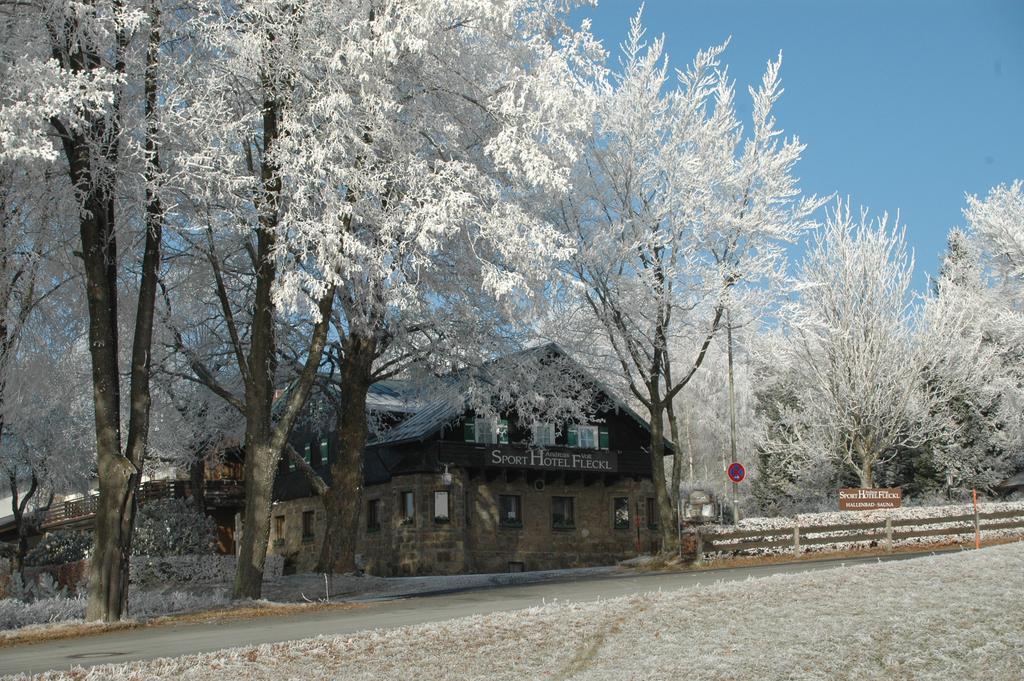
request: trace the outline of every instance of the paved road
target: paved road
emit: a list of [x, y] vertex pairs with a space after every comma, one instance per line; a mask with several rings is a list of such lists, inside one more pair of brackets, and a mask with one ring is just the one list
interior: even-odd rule
[[369, 602], [365, 606], [348, 610], [329, 610], [293, 616], [277, 616], [210, 624], [187, 624], [122, 631], [59, 641], [0, 648], [0, 675], [56, 669], [184, 655], [233, 647], [308, 638], [323, 634], [344, 634], [371, 629], [387, 629], [472, 615], [526, 608], [553, 601], [587, 601], [644, 592], [682, 588], [723, 581], [732, 581], [778, 574], [837, 568], [844, 565], [910, 558], [923, 554], [901, 554], [892, 556], [837, 560], [677, 573], [628, 574], [566, 582], [547, 582]]

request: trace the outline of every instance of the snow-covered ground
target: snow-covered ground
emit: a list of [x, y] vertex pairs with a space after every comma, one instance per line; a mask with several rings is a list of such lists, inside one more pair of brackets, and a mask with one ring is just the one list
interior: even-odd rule
[[[364, 575], [333, 575], [328, 582], [322, 574], [309, 573], [296, 575], [266, 577], [262, 599], [257, 605], [270, 608], [279, 603], [297, 603], [313, 601], [360, 601], [487, 587], [585, 578], [612, 574], [620, 570], [614, 566], [530, 572], [387, 578]], [[162, 588], [131, 589], [129, 613], [133, 621], [144, 621], [165, 615], [187, 613], [227, 606], [230, 584], [218, 582], [190, 584], [169, 583]], [[29, 603], [13, 599], [0, 599], [0, 640], [14, 636], [24, 630], [76, 624], [82, 624], [85, 611], [85, 597], [56, 597], [39, 599]]]
[[209, 679], [404, 679], [627, 679], [846, 680], [879, 679], [1020, 681], [1024, 663], [1024, 542], [977, 551], [752, 580], [582, 604], [556, 603], [521, 611], [466, 618], [435, 624], [234, 649], [213, 653], [41, 675], [42, 679], [175, 679], [199, 681]]
[[[973, 513], [973, 506], [968, 503], [944, 506], [903, 507], [895, 509], [883, 509], [868, 511], [842, 511], [800, 514], [794, 517], [755, 517], [743, 519], [736, 525], [721, 526], [715, 525], [702, 525], [701, 530], [706, 533], [757, 530], [778, 530], [800, 526], [802, 538], [818, 537], [824, 534], [807, 532], [803, 528], [861, 523], [884, 523], [887, 518], [894, 520], [916, 520], [915, 525], [899, 527], [896, 531], [939, 529], [953, 525], [929, 523], [929, 520]], [[969, 536], [962, 533], [953, 533], [943, 535], [897, 539], [893, 546], [906, 546], [925, 545], [965, 539]], [[825, 544], [801, 545], [803, 552], [838, 551], [867, 546], [868, 541], [848, 542], [837, 541]], [[986, 513], [1014, 511], [1024, 515], [1024, 501], [979, 503], [979, 513]], [[982, 530], [981, 539], [985, 541], [1024, 535], [1024, 528]], [[744, 551], [755, 554], [788, 553], [793, 550], [788, 546]], [[828, 532], [829, 535], [858, 534], [865, 530], [855, 530], [846, 532]], [[982, 519], [982, 524], [996, 522], [1000, 521]], [[756, 538], [744, 538], [743, 541], [756, 541]], [[968, 534], [973, 538], [973, 530]]]

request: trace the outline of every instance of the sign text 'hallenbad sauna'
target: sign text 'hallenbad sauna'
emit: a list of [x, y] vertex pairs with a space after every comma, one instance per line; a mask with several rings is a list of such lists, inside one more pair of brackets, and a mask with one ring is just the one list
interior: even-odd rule
[[839, 510], [871, 510], [889, 508], [899, 508], [901, 504], [901, 488], [841, 488], [839, 494]]
[[496, 449], [489, 452], [488, 465], [541, 469], [546, 470], [566, 470], [586, 472], [614, 472], [618, 470], [616, 453], [606, 451], [561, 452], [538, 449], [533, 449], [520, 452], [511, 452], [506, 450]]

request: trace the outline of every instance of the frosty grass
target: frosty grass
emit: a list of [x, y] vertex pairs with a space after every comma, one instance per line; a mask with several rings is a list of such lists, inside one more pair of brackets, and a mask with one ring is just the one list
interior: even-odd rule
[[590, 603], [555, 603], [516, 612], [476, 616], [440, 623], [233, 649], [213, 653], [44, 674], [43, 679], [135, 680], [152, 679], [304, 679], [402, 679], [565, 679], [812, 680], [832, 681], [876, 679], [1020, 681], [1024, 671], [1024, 542], [976, 551], [705, 586]]

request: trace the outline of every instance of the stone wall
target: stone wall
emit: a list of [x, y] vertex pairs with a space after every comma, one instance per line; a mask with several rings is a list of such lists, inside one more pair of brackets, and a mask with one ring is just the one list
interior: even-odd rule
[[[567, 484], [561, 479], [544, 483], [522, 480], [507, 482], [501, 477], [489, 482], [483, 480], [468, 490], [467, 503], [470, 508], [467, 559], [467, 572], [507, 572], [517, 563], [526, 571], [611, 564], [637, 554], [638, 540], [641, 552], [650, 550], [657, 533], [649, 530], [644, 515], [647, 497], [653, 497], [653, 485], [648, 481], [624, 480], [608, 487], [601, 481], [585, 486], [580, 480]], [[521, 497], [522, 527], [503, 527], [498, 516], [498, 495], [516, 495]], [[552, 497], [572, 497], [575, 509], [575, 528], [559, 529], [552, 526]], [[627, 497], [629, 501], [629, 527], [621, 529], [614, 528], [612, 500], [617, 497]], [[637, 502], [639, 502], [639, 533], [637, 526]]]
[[[654, 495], [651, 481], [622, 480], [610, 486], [599, 480], [585, 485], [579, 477], [568, 483], [560, 476], [528, 481], [523, 477], [509, 483], [502, 476], [489, 480], [482, 476], [470, 479], [463, 470], [455, 470], [451, 487], [445, 487], [439, 474], [402, 475], [388, 482], [364, 488], [357, 546], [363, 568], [370, 574], [390, 576], [401, 575], [506, 572], [512, 569], [536, 570], [610, 564], [637, 554], [657, 549], [658, 533], [648, 528], [646, 514], [647, 498]], [[303, 572], [315, 568], [325, 532], [323, 505], [317, 496], [276, 503], [272, 509], [270, 554], [285, 557], [287, 569]], [[573, 497], [575, 509], [575, 527], [568, 530], [552, 528], [552, 496]], [[503, 527], [498, 518], [498, 496], [503, 494], [516, 495], [521, 499], [522, 527]], [[614, 528], [613, 498], [629, 498], [629, 528]], [[449, 522], [434, 518], [434, 491], [449, 491]], [[416, 511], [408, 522], [400, 517], [401, 493], [412, 491]], [[367, 528], [366, 515], [369, 501], [380, 500], [380, 529]], [[314, 512], [314, 537], [302, 538], [302, 512]], [[283, 516], [283, 531], [278, 535], [276, 516]]]
[[[274, 555], [283, 557], [285, 573], [309, 572], [315, 569], [319, 556], [326, 530], [325, 524], [326, 512], [320, 497], [312, 496], [273, 504], [271, 511], [271, 522], [268, 555]], [[302, 526], [303, 512], [313, 512], [314, 516], [313, 537], [303, 537]], [[283, 518], [283, 531], [281, 531], [281, 524], [278, 518]]]

